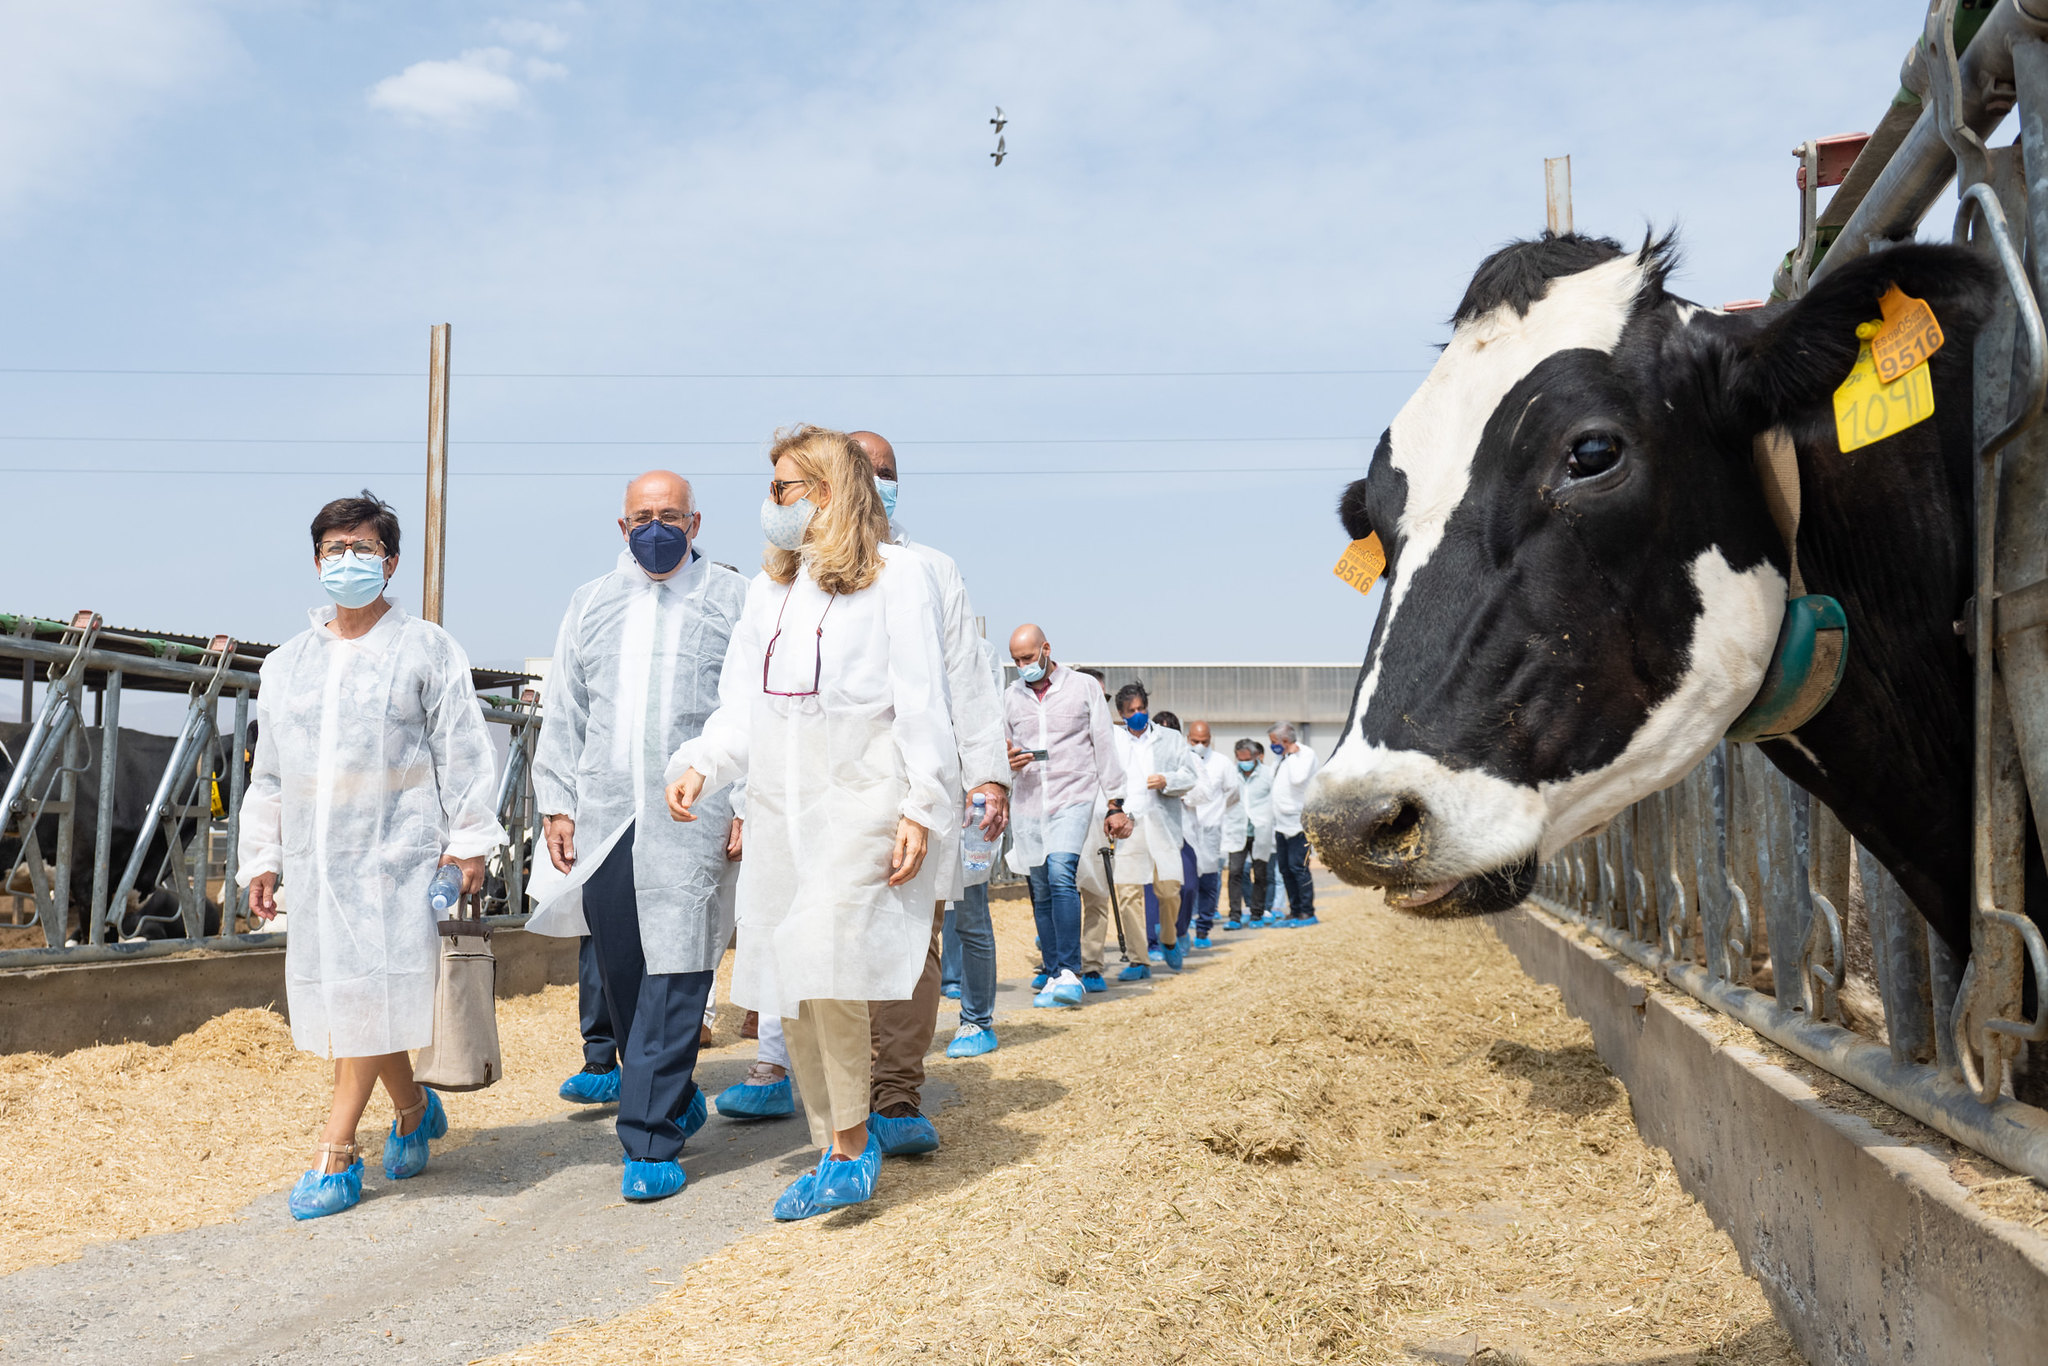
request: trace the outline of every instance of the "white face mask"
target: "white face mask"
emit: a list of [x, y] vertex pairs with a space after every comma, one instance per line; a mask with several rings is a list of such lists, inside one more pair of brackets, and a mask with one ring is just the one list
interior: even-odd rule
[[780, 549], [794, 552], [801, 548], [809, 525], [817, 509], [808, 499], [800, 499], [791, 505], [778, 505], [772, 497], [763, 500], [760, 516], [763, 532], [770, 544]]

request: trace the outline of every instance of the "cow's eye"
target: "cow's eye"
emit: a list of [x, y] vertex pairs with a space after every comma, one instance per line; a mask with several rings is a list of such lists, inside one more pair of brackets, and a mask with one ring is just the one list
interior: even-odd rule
[[1616, 436], [1604, 432], [1584, 435], [1573, 442], [1567, 464], [1567, 474], [1573, 478], [1586, 478], [1609, 471], [1619, 462], [1623, 449], [1621, 440]]

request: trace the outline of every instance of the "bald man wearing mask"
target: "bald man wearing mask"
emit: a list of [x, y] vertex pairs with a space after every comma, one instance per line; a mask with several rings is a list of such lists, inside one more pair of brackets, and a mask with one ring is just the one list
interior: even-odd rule
[[[898, 463], [890, 442], [874, 432], [856, 431], [850, 437], [871, 463], [890, 523], [890, 542], [914, 553], [929, 573], [941, 616], [935, 623], [943, 655], [950, 715], [959, 753], [961, 823], [977, 794], [985, 799], [984, 834], [999, 838], [1007, 824], [1010, 772], [1003, 732], [1002, 704], [989, 671], [966, 588], [953, 559], [942, 552], [909, 538], [896, 518]], [[886, 1156], [935, 1151], [940, 1141], [935, 1127], [920, 1111], [925, 1055], [936, 1031], [941, 990], [943, 908], [965, 895], [959, 824], [931, 831], [930, 856], [940, 875], [926, 966], [910, 1000], [870, 1003], [873, 1052], [870, 1126]]]

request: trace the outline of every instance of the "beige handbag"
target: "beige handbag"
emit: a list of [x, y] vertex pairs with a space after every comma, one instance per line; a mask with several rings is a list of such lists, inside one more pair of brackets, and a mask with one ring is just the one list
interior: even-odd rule
[[438, 922], [442, 954], [434, 1010], [432, 1042], [418, 1053], [413, 1075], [420, 1084], [442, 1091], [470, 1091], [486, 1088], [502, 1078], [502, 1065], [495, 1011], [495, 959], [490, 943], [491, 931], [484, 924], [475, 900], [465, 895], [456, 917]]

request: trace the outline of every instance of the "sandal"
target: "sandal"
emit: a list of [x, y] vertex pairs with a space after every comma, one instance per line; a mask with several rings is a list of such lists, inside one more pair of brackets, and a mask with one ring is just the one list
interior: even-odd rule
[[[399, 1107], [384, 1149], [383, 1165], [386, 1177], [392, 1180], [408, 1179], [424, 1171], [428, 1162], [430, 1140], [444, 1137], [448, 1131], [446, 1115], [434, 1090], [422, 1087], [422, 1100], [411, 1106]], [[409, 1133], [400, 1133], [401, 1126], [412, 1121], [416, 1115], [419, 1120]]]
[[[320, 1143], [316, 1145], [314, 1167], [302, 1175], [288, 1197], [288, 1206], [293, 1218], [303, 1220], [338, 1213], [355, 1206], [361, 1199], [362, 1164], [357, 1143], [353, 1140], [343, 1143]], [[340, 1172], [327, 1173], [320, 1170], [329, 1158], [338, 1158], [347, 1163]]]

